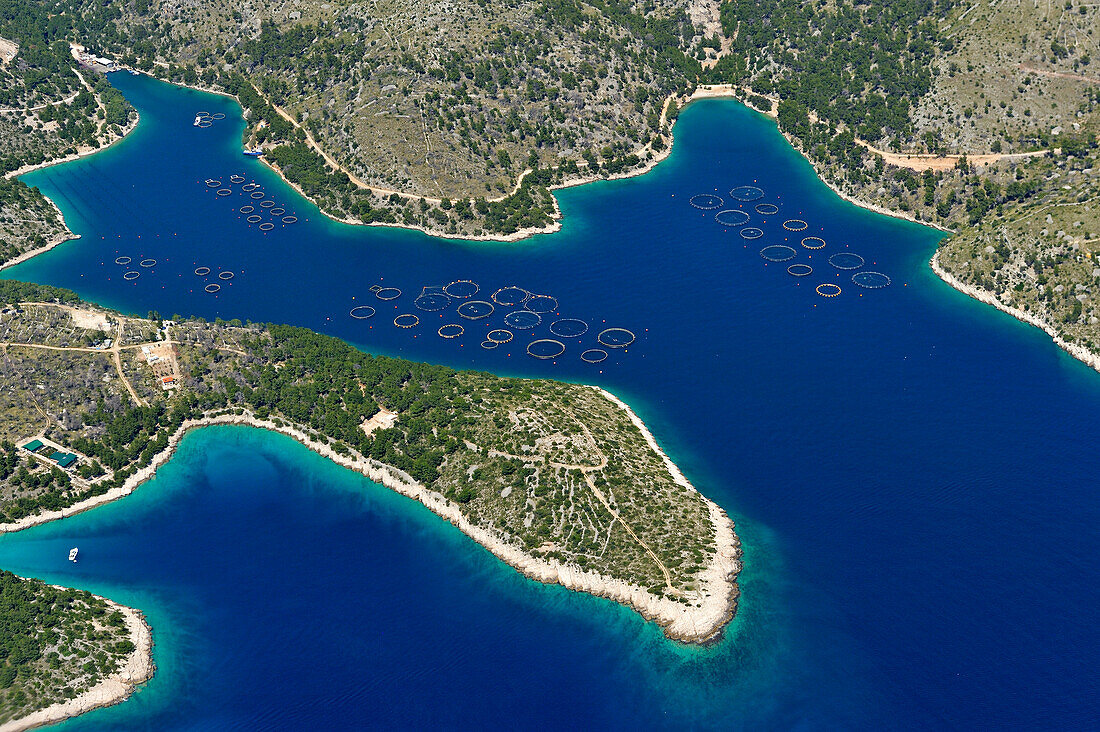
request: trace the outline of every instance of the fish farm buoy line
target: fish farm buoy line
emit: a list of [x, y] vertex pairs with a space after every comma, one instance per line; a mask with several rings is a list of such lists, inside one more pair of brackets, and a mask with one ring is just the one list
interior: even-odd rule
[[714, 194], [705, 193], [703, 194], [696, 194], [689, 198], [689, 204], [695, 208], [703, 210], [711, 210], [720, 208], [723, 205], [724, 201], [721, 197]]
[[760, 199], [764, 196], [764, 190], [758, 187], [749, 185], [737, 186], [729, 192], [730, 196], [738, 201], [749, 202]]
[[520, 307], [532, 293], [522, 288], [510, 285], [499, 289], [491, 295], [491, 300], [497, 304], [506, 307]]
[[460, 299], [467, 299], [478, 293], [480, 289], [478, 284], [470, 280], [456, 280], [443, 287], [444, 293], [453, 298]]
[[589, 329], [588, 323], [582, 320], [574, 318], [566, 318], [552, 322], [549, 327], [549, 331], [553, 334], [559, 337], [578, 337], [584, 335]]
[[868, 289], [880, 289], [891, 285], [891, 279], [886, 275], [878, 272], [868, 271], [863, 271], [853, 275], [851, 279], [853, 283], [860, 287]]
[[394, 300], [400, 297], [402, 293], [400, 289], [392, 287], [383, 287], [375, 291], [375, 295], [378, 300], [389, 301]]
[[727, 226], [736, 227], [740, 226], [748, 222], [751, 218], [747, 212], [737, 209], [727, 209], [717, 213], [714, 218], [717, 223]]
[[527, 354], [537, 359], [548, 360], [557, 358], [564, 354], [566, 350], [566, 345], [557, 340], [551, 339], [537, 339], [528, 344], [526, 350]]
[[504, 318], [505, 324], [513, 328], [522, 330], [531, 329], [537, 327], [542, 321], [541, 315], [529, 310], [518, 310], [508, 313]]
[[558, 300], [552, 296], [546, 295], [536, 295], [532, 294], [524, 301], [524, 307], [530, 311], [541, 314], [552, 312], [558, 308]]
[[597, 341], [602, 345], [612, 348], [623, 348], [633, 343], [636, 337], [633, 332], [623, 328], [608, 328], [598, 334]]
[[367, 319], [374, 316], [376, 311], [372, 306], [358, 306], [349, 310], [349, 314], [352, 318], [359, 319]]
[[464, 333], [465, 329], [464, 327], [458, 324], [445, 324], [439, 328], [437, 332], [439, 336], [445, 339], [451, 339], [459, 337]]
[[829, 264], [838, 269], [843, 270], [853, 270], [862, 267], [865, 263], [864, 257], [851, 252], [840, 252], [830, 256], [828, 259]]
[[769, 261], [776, 262], [781, 262], [790, 260], [797, 256], [797, 252], [791, 247], [784, 245], [770, 245], [759, 251], [761, 257]]
[[472, 320], [477, 320], [486, 318], [493, 314], [495, 308], [492, 303], [486, 301], [476, 300], [468, 300], [460, 305], [456, 311], [461, 317]]

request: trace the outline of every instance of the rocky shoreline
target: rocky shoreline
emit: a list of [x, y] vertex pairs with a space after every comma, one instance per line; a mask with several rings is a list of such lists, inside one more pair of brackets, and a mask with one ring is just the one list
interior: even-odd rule
[[[741, 568], [741, 550], [733, 523], [720, 507], [706, 499], [715, 533], [716, 552], [702, 575], [703, 590], [693, 606], [650, 593], [645, 588], [553, 560], [534, 556], [507, 542], [498, 533], [470, 522], [457, 504], [414, 480], [404, 472], [373, 459], [354, 454], [350, 456], [337, 454], [328, 444], [315, 441], [299, 428], [260, 419], [246, 413], [239, 415], [217, 415], [184, 422], [170, 438], [165, 449], [155, 456], [149, 465], [136, 472], [120, 487], [61, 510], [42, 513], [0, 526], [0, 533], [12, 532], [74, 515], [130, 494], [172, 456], [184, 434], [192, 429], [215, 425], [239, 425], [271, 430], [291, 437], [315, 452], [388, 488], [419, 502], [469, 536], [505, 562], [530, 578], [613, 600], [631, 607], [644, 617], [659, 624], [670, 639], [701, 644], [716, 638], [735, 613], [739, 594], [735, 579]], [[676, 483], [694, 491], [693, 487], [660, 448], [644, 424], [625, 403], [602, 389], [598, 390], [627, 413], [633, 424], [640, 429], [648, 445], [659, 454]]]
[[99, 598], [105, 600], [110, 608], [121, 613], [135, 649], [117, 672], [75, 698], [34, 712], [24, 717], [0, 725], [0, 732], [20, 732], [58, 723], [66, 719], [80, 715], [97, 708], [118, 704], [130, 697], [136, 686], [150, 679], [155, 671], [152, 655], [153, 644], [151, 631], [140, 611], [113, 602], [105, 598]]
[[1082, 361], [1095, 370], [1100, 371], [1100, 356], [1079, 345], [1065, 341], [1050, 324], [1035, 315], [1004, 303], [993, 293], [963, 282], [945, 270], [939, 261], [939, 250], [930, 259], [930, 265], [935, 274], [953, 288], [981, 302], [992, 306], [1022, 321], [1040, 329], [1047, 333], [1058, 346], [1075, 358]]

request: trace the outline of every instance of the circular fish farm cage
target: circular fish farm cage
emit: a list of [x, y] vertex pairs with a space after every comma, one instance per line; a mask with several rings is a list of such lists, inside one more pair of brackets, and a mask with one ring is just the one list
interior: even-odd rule
[[260, 188], [259, 184], [252, 182], [242, 186], [242, 190], [248, 192], [254, 191]]
[[538, 326], [542, 321], [541, 315], [529, 310], [517, 310], [509, 313], [504, 317], [504, 323], [510, 327], [519, 330], [524, 330], [531, 329]]
[[608, 352], [602, 349], [588, 349], [581, 353], [580, 357], [583, 362], [595, 364], [602, 362], [608, 358]]
[[477, 320], [489, 317], [495, 310], [494, 305], [488, 301], [478, 300], [469, 300], [459, 305], [456, 311], [461, 317], [472, 320]]
[[883, 273], [868, 271], [855, 273], [851, 278], [853, 283], [860, 287], [868, 289], [880, 289], [891, 285], [891, 278]]
[[261, 191], [254, 191], [249, 195], [253, 199], [260, 199], [264, 198], [265, 194]]
[[150, 258], [148, 259], [144, 259], [139, 262], [139, 266], [145, 268], [149, 268], [153, 267], [157, 264], [157, 260]]
[[744, 227], [740, 232], [741, 237], [748, 240], [752, 240], [760, 238], [765, 234], [760, 228], [754, 227]]
[[215, 293], [221, 290], [221, 285], [216, 283], [212, 283], [205, 286], [204, 290], [208, 293]]
[[544, 360], [549, 360], [557, 358], [564, 354], [566, 350], [566, 345], [557, 340], [551, 339], [537, 339], [529, 343], [526, 349], [527, 354], [537, 359]]
[[214, 114], [210, 115], [211, 119], [216, 120], [220, 120], [225, 119], [226, 114], [222, 113], [212, 113]]
[[729, 193], [730, 197], [743, 202], [749, 202], [760, 199], [764, 196], [764, 191], [760, 187], [749, 185], [744, 185], [733, 188]]
[[414, 306], [423, 311], [434, 312], [445, 310], [450, 304], [450, 299], [447, 295], [437, 292], [435, 293], [428, 293], [422, 294], [414, 300]]
[[801, 263], [791, 264], [787, 269], [787, 272], [793, 276], [798, 277], [803, 277], [812, 274], [813, 268], [809, 265]]
[[470, 280], [457, 280], [448, 284], [443, 287], [443, 292], [451, 298], [461, 299], [465, 300], [477, 294], [480, 288], [477, 283]]
[[724, 204], [724, 200], [718, 195], [707, 193], [693, 195], [689, 200], [689, 204], [695, 208], [703, 210], [712, 210], [720, 208]]
[[781, 262], [790, 260], [797, 256], [797, 252], [792, 247], [784, 245], [770, 245], [759, 251], [760, 256], [766, 260], [774, 262]]
[[585, 321], [574, 318], [566, 318], [557, 320], [550, 324], [549, 331], [555, 336], [567, 338], [578, 337], [586, 333], [589, 329], [589, 325]]
[[199, 121], [196, 126], [200, 128], [209, 128], [213, 124], [209, 120], [209, 118], [206, 118]]
[[290, 216], [285, 216], [282, 220], [284, 224], [292, 224], [297, 221], [297, 217], [292, 215]]
[[234, 279], [235, 273], [231, 271], [223, 271], [218, 274], [219, 279], [224, 280], [229, 280]]
[[799, 219], [789, 219], [784, 221], [782, 225], [784, 229], [795, 232], [804, 230], [809, 227], [806, 221]]
[[755, 206], [755, 210], [758, 214], [765, 215], [774, 215], [779, 212], [779, 208], [777, 205], [769, 203], [762, 203]]
[[486, 339], [498, 344], [504, 344], [513, 340], [513, 336], [512, 332], [505, 329], [493, 329], [486, 335]]
[[238, 174], [230, 174], [230, 182], [234, 184], [239, 184], [245, 182], [245, 177]]
[[262, 217], [258, 214], [253, 214], [248, 216], [246, 220], [250, 223], [257, 223], [262, 221]]
[[206, 179], [205, 183], [208, 187], [216, 189], [221, 187], [222, 183], [219, 179]]
[[493, 302], [504, 307], [518, 307], [522, 305], [531, 294], [525, 289], [515, 286], [508, 286], [499, 289], [492, 294], [491, 298]]
[[128, 256], [119, 256], [113, 261], [119, 265], [124, 265], [129, 264], [132, 260], [132, 258]]
[[490, 350], [495, 349], [498, 345], [495, 341], [485, 340], [480, 344], [483, 349]]
[[221, 188], [216, 191], [217, 196], [228, 196], [232, 194], [232, 189], [228, 188]]
[[399, 328], [408, 329], [417, 326], [420, 322], [419, 317], [413, 314], [400, 314], [394, 320], [394, 325]]
[[137, 271], [131, 270], [123, 273], [123, 279], [128, 281], [132, 281], [137, 279], [140, 277], [140, 273]]
[[262, 231], [269, 231], [274, 229], [274, 224], [270, 222], [266, 222], [260, 224], [258, 228]]
[[268, 200], [264, 200], [259, 203], [260, 208], [270, 208], [275, 206], [275, 202], [269, 199]]
[[278, 217], [283, 215], [285, 213], [285, 209], [281, 207], [273, 208], [269, 211], [270, 215]]
[[717, 213], [714, 218], [716, 222], [725, 226], [738, 227], [747, 223], [751, 218], [747, 212], [737, 209], [727, 209]]
[[376, 297], [380, 300], [386, 301], [395, 300], [401, 296], [402, 292], [399, 288], [391, 287], [380, 287], [375, 293]]
[[255, 211], [255, 207], [249, 204], [247, 204], [239, 209], [239, 212], [243, 214], [250, 214]]
[[608, 328], [599, 333], [596, 340], [602, 345], [611, 348], [623, 348], [633, 343], [636, 337], [633, 332], [624, 328]]
[[368, 306], [357, 306], [349, 311], [350, 316], [355, 319], [367, 319], [373, 317], [376, 313], [375, 308]]
[[830, 256], [827, 262], [835, 268], [842, 270], [854, 270], [863, 266], [865, 262], [864, 258], [857, 254], [850, 252], [840, 252]]
[[445, 339], [453, 339], [459, 337], [464, 333], [464, 326], [457, 324], [445, 324], [439, 328], [437, 332], [439, 336]]
[[538, 313], [548, 313], [554, 311], [558, 306], [558, 302], [556, 298], [548, 295], [530, 295], [524, 303], [525, 309]]
[[801, 245], [805, 248], [813, 250], [824, 248], [826, 246], [826, 242], [822, 238], [814, 236], [806, 237], [801, 240]]
[[198, 276], [208, 276], [211, 272], [211, 268], [204, 266], [200, 266], [194, 270], [194, 274]]
[[822, 283], [816, 287], [816, 292], [823, 297], [830, 298], [840, 295], [842, 291], [838, 285], [831, 283]]

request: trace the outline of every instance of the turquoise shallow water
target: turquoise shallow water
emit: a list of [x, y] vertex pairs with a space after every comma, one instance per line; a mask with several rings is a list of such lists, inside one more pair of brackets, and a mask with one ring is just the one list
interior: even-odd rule
[[[107, 152], [25, 177], [57, 200], [81, 238], [3, 275], [72, 287], [89, 299], [120, 309], [296, 323], [339, 336], [369, 350], [491, 371], [601, 383], [630, 402], [697, 486], [733, 514], [746, 547], [742, 610], [722, 642], [706, 648], [677, 647], [627, 609], [521, 578], [424, 509], [327, 463], [284, 437], [224, 427], [192, 434], [158, 478], [122, 502], [0, 540], [0, 567], [103, 593], [147, 611], [156, 633], [159, 674], [128, 703], [72, 722], [69, 727], [177, 729], [390, 725], [529, 727], [762, 727], [1065, 726], [1097, 717], [1095, 533], [1098, 376], [1052, 346], [1046, 336], [949, 289], [926, 268], [939, 233], [853, 208], [830, 193], [767, 121], [733, 102], [707, 101], [683, 111], [673, 155], [645, 177], [562, 191], [565, 227], [558, 233], [513, 244], [455, 243], [405, 231], [355, 228], [327, 221], [259, 164], [240, 158], [238, 110], [232, 102], [139, 77], [111, 77], [143, 114], [137, 132]], [[583, 318], [594, 327], [554, 362], [530, 359], [522, 351], [531, 334], [490, 352], [477, 345], [502, 312], [483, 325], [414, 309], [412, 295], [456, 279], [478, 280], [484, 295], [512, 283], [557, 297], [561, 315]], [[750, 242], [687, 203], [690, 195], [758, 184], [780, 216], [751, 215], [765, 235]], [[265, 235], [237, 217], [243, 198], [214, 196], [201, 181], [239, 171], [300, 219]], [[883, 290], [861, 290], [825, 260], [838, 251], [856, 251], [893, 282]], [[630, 327], [640, 339], [596, 367], [576, 358], [601, 326]], [[815, 275], [799, 280], [756, 251], [787, 243]], [[199, 265], [236, 272], [216, 296], [206, 295], [192, 270]], [[123, 281], [117, 256], [158, 260], [134, 282]], [[465, 323], [468, 333], [452, 342], [434, 335], [435, 321]], [[199, 107], [228, 114], [210, 130], [189, 125]], [[376, 282], [405, 290], [393, 304], [370, 299]], [[390, 324], [403, 311], [422, 315], [422, 326], [406, 332]], [[365, 301], [379, 309], [373, 320], [352, 320], [346, 312]], [[812, 288], [826, 281], [842, 285], [840, 297], [823, 299]], [[779, 225], [790, 216], [808, 221], [798, 236]], [[822, 251], [800, 246], [808, 233], [828, 242]], [[85, 561], [69, 566], [64, 553], [76, 543]]]

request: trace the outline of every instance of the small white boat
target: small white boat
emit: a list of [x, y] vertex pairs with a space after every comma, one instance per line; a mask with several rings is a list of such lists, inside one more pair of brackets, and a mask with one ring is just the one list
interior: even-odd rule
[[193, 126], [199, 126], [202, 118], [201, 115], [196, 115], [196, 116], [193, 122]]
[[78, 548], [73, 547], [70, 551], [68, 557], [71, 562], [77, 562]]

